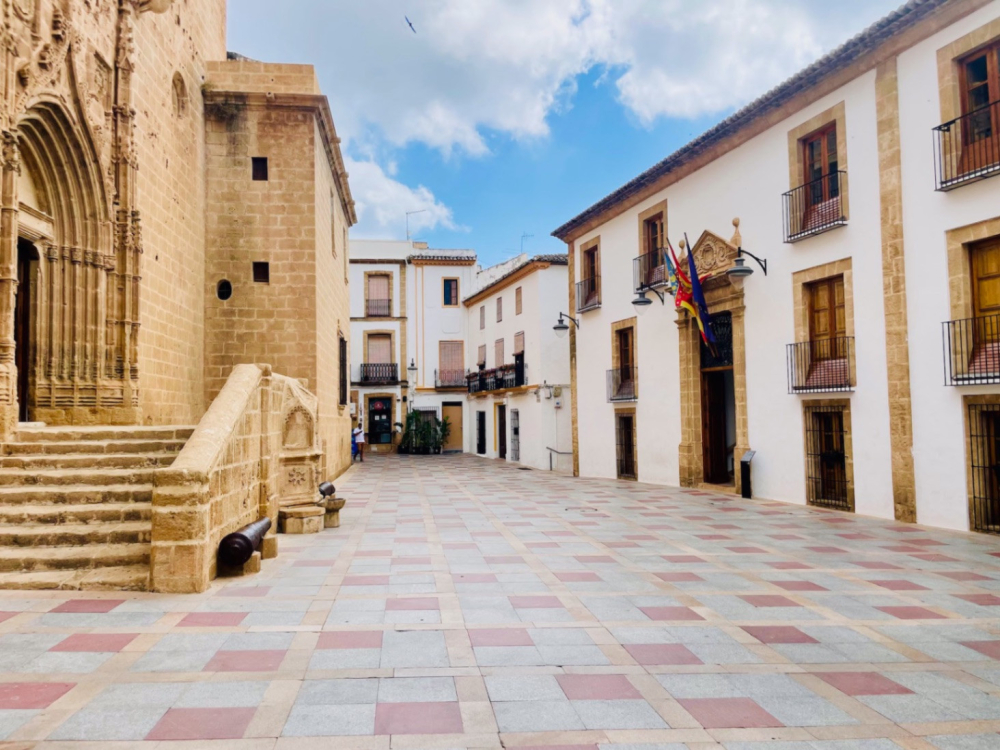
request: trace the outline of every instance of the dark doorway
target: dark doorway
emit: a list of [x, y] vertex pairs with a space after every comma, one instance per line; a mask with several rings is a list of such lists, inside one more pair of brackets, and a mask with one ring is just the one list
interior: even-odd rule
[[843, 407], [806, 406], [808, 488], [808, 497], [810, 504], [840, 510], [851, 511], [846, 470], [846, 439]]
[[732, 321], [730, 313], [722, 313], [712, 317], [710, 323], [716, 343], [714, 351], [702, 344], [701, 351], [701, 393], [704, 482], [712, 484], [734, 484], [734, 456], [736, 424], [735, 411], [735, 386], [733, 372], [732, 337]]
[[498, 458], [505, 460], [507, 457], [507, 437], [506, 408], [504, 405], [497, 405], [497, 412], [498, 451]]
[[31, 320], [32, 300], [32, 287], [38, 259], [37, 251], [33, 244], [20, 238], [18, 244], [17, 274], [18, 283], [15, 306], [15, 362], [17, 370], [17, 393], [19, 408], [19, 421], [29, 421], [29, 394], [31, 382], [32, 356], [33, 345]]
[[368, 435], [369, 443], [374, 446], [392, 444], [392, 398], [378, 398], [369, 400], [369, 418]]
[[630, 412], [624, 412], [615, 414], [616, 440], [616, 456], [617, 478], [637, 480], [637, 472], [635, 442], [635, 414]]
[[480, 455], [485, 455], [486, 451], [486, 413], [483, 411], [477, 411], [477, 445], [476, 452]]
[[520, 444], [519, 435], [520, 431], [519, 410], [511, 410], [511, 460], [515, 462], [520, 462]]

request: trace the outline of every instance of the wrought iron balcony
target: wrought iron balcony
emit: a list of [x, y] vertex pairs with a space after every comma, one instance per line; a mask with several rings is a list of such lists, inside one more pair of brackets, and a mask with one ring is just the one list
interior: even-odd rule
[[784, 211], [785, 243], [793, 243], [847, 224], [847, 220], [844, 214], [843, 197], [847, 188], [847, 171], [837, 171], [791, 190], [783, 195]]
[[469, 395], [518, 388], [527, 384], [527, 366], [521, 362], [517, 364], [509, 364], [489, 370], [480, 370], [469, 374], [466, 380]]
[[377, 384], [382, 385], [391, 384], [395, 384], [399, 382], [398, 369], [398, 364], [394, 363], [370, 363], [360, 365], [360, 382], [363, 384]]
[[640, 255], [633, 260], [633, 270], [634, 286], [636, 293], [666, 285], [668, 281], [667, 270], [663, 253], [661, 250]]
[[391, 299], [368, 299], [366, 302], [366, 317], [391, 317]]
[[996, 101], [934, 128], [935, 174], [937, 191], [948, 191], [965, 184], [981, 180], [1000, 173], [1000, 101]]
[[576, 284], [577, 307], [576, 308], [577, 312], [582, 312], [600, 307], [601, 305], [601, 291], [600, 276], [584, 279]]
[[792, 394], [853, 391], [855, 387], [854, 376], [854, 337], [839, 337], [814, 341], [791, 344], [787, 346], [788, 392]]
[[467, 381], [466, 371], [462, 369], [444, 369], [440, 370], [435, 370], [435, 388], [465, 388]]
[[630, 368], [620, 368], [607, 371], [607, 396], [609, 402], [625, 402], [636, 401], [638, 397], [638, 373], [636, 367]]
[[958, 386], [969, 385], [1000, 384], [1000, 315], [994, 315], [946, 322], [943, 325], [943, 346], [945, 377], [945, 385]]

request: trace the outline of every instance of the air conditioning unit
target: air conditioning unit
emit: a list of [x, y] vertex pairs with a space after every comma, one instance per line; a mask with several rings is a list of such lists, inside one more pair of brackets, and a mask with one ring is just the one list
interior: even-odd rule
[[350, 411], [349, 409], [350, 416], [354, 417], [357, 416], [357, 403], [353, 402], [351, 403], [350, 404]]

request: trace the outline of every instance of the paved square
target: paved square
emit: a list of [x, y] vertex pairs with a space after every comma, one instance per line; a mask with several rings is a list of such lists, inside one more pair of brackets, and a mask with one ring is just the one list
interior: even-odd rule
[[1000, 538], [921, 528], [770, 502], [622, 482], [576, 480], [467, 456], [371, 457], [336, 483], [346, 501], [342, 527], [311, 536], [281, 536], [281, 554], [253, 578], [220, 580], [197, 596], [84, 592], [0, 592], [0, 741], [18, 750], [80, 747], [383, 750], [501, 750], [969, 750], [1000, 748]]

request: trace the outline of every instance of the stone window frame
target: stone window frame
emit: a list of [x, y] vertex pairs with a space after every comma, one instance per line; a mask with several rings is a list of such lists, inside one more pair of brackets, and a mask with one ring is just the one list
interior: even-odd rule
[[577, 281], [581, 281], [585, 280], [583, 276], [585, 265], [583, 261], [588, 252], [595, 250], [596, 263], [595, 264], [596, 277], [599, 281], [601, 277], [601, 236], [599, 235], [579, 245], [579, 264], [581, 276]]
[[978, 242], [1000, 236], [1000, 216], [950, 230], [945, 231], [948, 263], [948, 280], [951, 320], [960, 320], [974, 317], [972, 282], [972, 272], [969, 251], [969, 246]]
[[396, 339], [395, 330], [391, 329], [373, 329], [363, 331], [363, 346], [364, 364], [374, 364], [369, 361], [369, 340], [372, 335], [388, 335], [390, 338], [390, 361], [388, 364], [397, 364]]
[[942, 123], [949, 122], [962, 115], [961, 67], [960, 62], [979, 49], [1000, 40], [1000, 18], [996, 18], [942, 47], [937, 50], [938, 81], [941, 119]]
[[[447, 308], [456, 308], [460, 307], [460, 281], [459, 277], [442, 277], [442, 307]], [[446, 286], [448, 281], [454, 281], [456, 286], [455, 300], [453, 304], [447, 304], [445, 301], [445, 292]]]
[[[365, 318], [374, 319], [384, 319], [391, 318], [394, 310], [394, 273], [390, 270], [379, 270], [375, 271], [364, 271], [364, 280]], [[388, 290], [389, 296], [389, 316], [368, 316], [369, 286], [369, 278], [375, 276], [385, 276], [389, 278]]]
[[849, 197], [849, 182], [846, 113], [846, 103], [841, 101], [797, 126], [788, 132], [789, 173], [789, 190], [794, 190], [805, 185], [805, 168], [803, 146], [803, 141], [811, 135], [832, 125], [836, 126], [838, 169], [848, 175], [841, 187], [840, 195], [843, 215], [845, 220], [850, 220]]
[[838, 408], [842, 410], [844, 435], [845, 471], [845, 478], [847, 485], [847, 499], [852, 512], [856, 512], [853, 461], [853, 440], [851, 410], [851, 400], [846, 398], [834, 399], [803, 399], [801, 411], [802, 419], [803, 453], [804, 482], [806, 503], [808, 507], [820, 507], [809, 504], [809, 471], [807, 463], [808, 439], [809, 426], [807, 422], [807, 410], [811, 407], [825, 407]]
[[639, 251], [638, 255], [642, 256], [652, 251], [648, 246], [645, 229], [645, 225], [647, 221], [662, 213], [663, 227], [663, 236], [665, 242], [668, 236], [668, 201], [664, 199], [651, 206], [638, 214], [637, 226], [638, 230], [638, 245]]
[[[808, 343], [810, 339], [810, 304], [808, 286], [813, 283], [841, 275], [844, 281], [845, 327], [845, 337], [855, 338], [855, 324], [853, 304], [853, 265], [852, 258], [848, 257], [798, 271], [792, 273], [794, 330], [795, 343]], [[857, 383], [857, 371], [856, 356], [851, 356], [850, 361], [850, 377], [852, 385]]]

